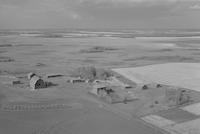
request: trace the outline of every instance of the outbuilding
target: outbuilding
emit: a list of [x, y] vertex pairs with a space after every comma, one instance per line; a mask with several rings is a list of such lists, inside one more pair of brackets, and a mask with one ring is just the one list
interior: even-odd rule
[[75, 84], [76, 83], [88, 83], [90, 81], [88, 80], [82, 79], [79, 77], [76, 78], [72, 77], [68, 79], [67, 82]]
[[108, 85], [100, 84], [96, 84], [92, 87], [94, 88], [88, 93], [90, 93], [100, 98], [109, 103], [126, 103], [126, 101], [132, 100], [130, 99], [125, 95], [122, 94], [122, 95], [116, 92], [118, 91], [112, 89], [116, 87], [113, 87]]
[[31, 72], [27, 75], [27, 76], [30, 81], [32, 77], [35, 76], [36, 76], [36, 74]]
[[91, 93], [101, 97], [108, 95], [109, 95], [109, 94], [114, 92], [115, 91], [110, 88], [110, 87], [103, 84], [96, 84], [92, 87], [94, 88], [90, 91]]
[[39, 77], [35, 75], [36, 76], [33, 76], [30, 80], [30, 86], [32, 90], [40, 89], [41, 88], [46, 88], [46, 83]]

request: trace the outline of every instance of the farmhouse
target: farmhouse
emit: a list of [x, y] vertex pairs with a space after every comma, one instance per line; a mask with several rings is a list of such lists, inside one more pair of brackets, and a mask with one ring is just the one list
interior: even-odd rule
[[98, 96], [103, 97], [109, 94], [114, 92], [115, 91], [110, 88], [102, 84], [96, 84], [95, 86], [94, 84], [92, 91], [91, 89], [91, 93], [92, 93]]
[[128, 101], [132, 101], [134, 98], [128, 93], [124, 91], [119, 87], [117, 86], [113, 86], [106, 84], [97, 84], [93, 85], [93, 87], [91, 91], [88, 92], [104, 100], [109, 103], [127, 103]]

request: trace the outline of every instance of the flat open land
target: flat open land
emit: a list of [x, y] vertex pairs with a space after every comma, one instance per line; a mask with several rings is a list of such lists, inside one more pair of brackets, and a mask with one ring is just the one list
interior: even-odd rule
[[[112, 69], [123, 75], [119, 75], [123, 80], [135, 84], [131, 80], [144, 82], [143, 76], [147, 81], [152, 80], [189, 88], [193, 90], [199, 91], [200, 69], [200, 50], [199, 48], [200, 38], [194, 37], [144, 37], [124, 36], [111, 32], [100, 33], [96, 32], [69, 32], [63, 31], [58, 33], [52, 30], [42, 31], [43, 30], [27, 31], [0, 31], [0, 121], [0, 134], [96, 134], [163, 134], [166, 132], [164, 129], [146, 122], [141, 119], [149, 114], [156, 118], [157, 111], [161, 111], [166, 108], [153, 106], [151, 102], [155, 102], [154, 98], [159, 99], [157, 95], [162, 94], [161, 88], [144, 91], [140, 94], [144, 101], [137, 101], [119, 104], [108, 104], [88, 94], [91, 89], [91, 85], [87, 83], [75, 84], [67, 83], [67, 76], [78, 67], [89, 66], [93, 66], [101, 68]], [[36, 91], [31, 91], [27, 77], [29, 72], [33, 72], [41, 76], [46, 81], [53, 83], [53, 86]], [[11, 85], [6, 82], [9, 77], [18, 78], [22, 84]], [[64, 77], [44, 78], [47, 74], [60, 74]], [[192, 119], [196, 118], [195, 114], [186, 119]], [[198, 93], [195, 93], [196, 98], [200, 98]], [[187, 123], [181, 126], [187, 126], [191, 128]], [[180, 121], [187, 121], [189, 120], [176, 119]], [[135, 88], [131, 88], [130, 91], [135, 91]], [[158, 118], [157, 122], [165, 117]], [[177, 124], [174, 129], [180, 128]], [[167, 123], [171, 119], [165, 119]], [[149, 107], [154, 107], [150, 110], [149, 111]], [[10, 76], [6, 78], [3, 76]], [[146, 96], [150, 97], [145, 99]]]
[[151, 65], [140, 67], [128, 68], [112, 69], [127, 78], [135, 82], [143, 84], [156, 83], [158, 83], [166, 85], [171, 85], [175, 86], [189, 89], [193, 90], [200, 91], [200, 82], [199, 84], [200, 78], [200, 63], [168, 63], [164, 64]]

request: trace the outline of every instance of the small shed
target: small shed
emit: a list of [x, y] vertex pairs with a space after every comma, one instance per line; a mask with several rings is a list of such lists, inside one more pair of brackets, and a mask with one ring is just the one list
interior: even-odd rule
[[61, 74], [48, 74], [47, 73], [46, 78], [53, 78], [65, 76]]
[[30, 87], [34, 90], [42, 88], [46, 88], [46, 84], [42, 79], [35, 75], [36, 76], [33, 76], [30, 80]]
[[90, 81], [83, 79], [82, 79], [79, 77], [76, 78], [72, 77], [73, 78], [69, 78], [67, 81], [67, 82], [75, 84], [76, 83], [88, 83]]

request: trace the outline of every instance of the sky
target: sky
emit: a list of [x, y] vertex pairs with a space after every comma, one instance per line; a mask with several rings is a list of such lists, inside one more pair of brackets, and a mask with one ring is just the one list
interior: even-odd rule
[[200, 29], [200, 0], [0, 0], [0, 29], [10, 29], [14, 28], [16, 29], [29, 28], [33, 29], [34, 28], [92, 28], [97, 29], [108, 28], [113, 29], [117, 28], [124, 29], [187, 29]]

